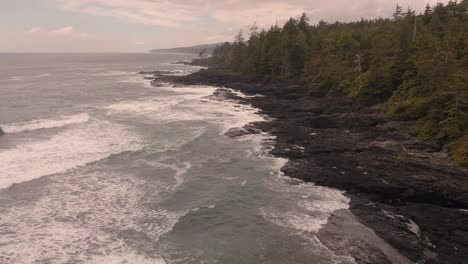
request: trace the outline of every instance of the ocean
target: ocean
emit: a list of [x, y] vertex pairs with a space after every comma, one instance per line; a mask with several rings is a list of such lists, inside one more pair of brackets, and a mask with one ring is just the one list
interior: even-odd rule
[[333, 212], [349, 209], [348, 199], [338, 190], [298, 182], [281, 173], [280, 168], [288, 161], [267, 155], [274, 138], [266, 134], [230, 138], [223, 135], [226, 130], [255, 121], [268, 121], [269, 117], [260, 114], [257, 109], [234, 101], [211, 100], [209, 96], [218, 88], [205, 86], [171, 86], [153, 87], [140, 71], [164, 70], [178, 76], [198, 71], [200, 67], [170, 64], [179, 60], [191, 59], [189, 55], [165, 54], [0, 54], [0, 126], [7, 134], [0, 137], [0, 263], [20, 264], [25, 263], [126, 263], [130, 264], [161, 263], [356, 263], [351, 256], [331, 250], [321, 242], [317, 234], [325, 225]]

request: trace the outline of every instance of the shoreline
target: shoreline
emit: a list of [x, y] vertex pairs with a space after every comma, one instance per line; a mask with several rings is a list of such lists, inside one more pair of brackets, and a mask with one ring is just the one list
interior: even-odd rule
[[248, 125], [237, 136], [259, 130], [277, 137], [271, 155], [290, 160], [281, 170], [288, 176], [323, 186], [344, 190], [350, 199], [350, 211], [366, 226], [410, 260], [420, 263], [462, 263], [468, 256], [468, 246], [465, 239], [468, 234], [468, 188], [466, 180], [467, 170], [448, 164], [441, 159], [445, 155], [436, 143], [419, 140], [410, 131], [411, 124], [390, 121], [379, 107], [365, 107], [337, 94], [317, 95], [309, 93], [304, 83], [276, 78], [261, 79], [257, 76], [240, 75], [215, 67], [185, 76], [173, 76], [155, 75], [154, 85], [160, 82], [188, 85], [210, 85], [232, 89], [247, 94], [247, 98], [234, 97], [242, 103], [249, 104], [274, 119], [269, 122], [258, 122]]

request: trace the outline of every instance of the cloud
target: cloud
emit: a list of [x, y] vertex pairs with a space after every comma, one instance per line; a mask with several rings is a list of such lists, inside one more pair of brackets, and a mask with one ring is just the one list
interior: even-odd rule
[[7, 40], [0, 42], [0, 51], [9, 52], [121, 52], [137, 50], [136, 45], [130, 37], [124, 40], [115, 39], [111, 36], [91, 34], [82, 32], [77, 30], [72, 26], [61, 26], [63, 27], [52, 28], [34, 27], [27, 30], [15, 32], [11, 32], [0, 31], [0, 39]]
[[66, 26], [61, 28], [53, 29], [49, 29], [51, 30], [40, 28], [42, 27], [34, 27], [26, 31], [25, 33], [32, 36], [38, 37], [61, 38], [84, 39], [95, 39], [99, 38], [98, 36], [86, 33], [79, 32], [75, 30], [73, 26]]
[[52, 33], [57, 34], [63, 34], [65, 35], [72, 34], [76, 33], [73, 28], [72, 26], [65, 26], [67, 27], [60, 28], [52, 31]]
[[64, 9], [68, 11], [76, 11], [98, 16], [112, 17], [134, 23], [139, 24], [160, 26], [169, 27], [174, 27], [193, 22], [199, 18], [194, 9], [190, 6], [178, 4], [172, 1], [162, 0], [148, 1], [150, 0], [135, 0], [131, 1], [125, 0], [58, 0]]
[[[315, 23], [322, 19], [326, 21], [350, 21], [365, 18], [390, 17], [393, 12], [397, 2], [404, 7], [409, 6], [421, 12], [427, 2], [434, 4], [438, 0], [40, 0], [36, 12], [38, 17], [23, 17], [21, 24], [39, 25], [28, 30], [15, 31], [19, 26], [4, 29], [0, 28], [0, 39], [6, 40], [0, 42], [0, 51], [103, 51], [107, 52], [132, 51], [145, 51], [150, 49], [227, 41], [231, 40], [239, 29], [247, 29], [255, 21], [260, 28], [267, 28], [275, 23], [282, 24], [290, 17], [298, 17], [303, 11], [309, 15], [311, 22]], [[44, 21], [48, 21], [49, 28], [42, 27]], [[119, 25], [128, 24], [116, 29], [117, 20]], [[14, 5], [17, 0], [8, 0]], [[50, 15], [52, 19], [41, 19]], [[59, 12], [51, 7], [56, 6]], [[63, 16], [60, 11], [68, 15]], [[91, 17], [89, 21], [82, 21]], [[18, 12], [17, 16], [24, 15]]]
[[391, 15], [397, 3], [403, 6], [410, 6], [414, 9], [421, 10], [428, 1], [435, 4], [436, 0], [332, 0], [325, 1], [319, 0], [223, 0], [128, 0], [55, 0], [60, 3], [63, 9], [75, 12], [82, 12], [98, 16], [106, 16], [138, 24], [150, 25], [174, 28], [187, 27], [191, 28], [204, 25], [207, 19], [217, 23], [221, 23], [239, 27], [255, 22], [262, 26], [272, 25], [277, 21], [283, 21], [292, 16], [297, 16], [304, 12], [311, 14], [313, 23], [322, 19], [329, 21], [347, 21], [359, 19], [363, 17], [368, 18], [387, 17]]

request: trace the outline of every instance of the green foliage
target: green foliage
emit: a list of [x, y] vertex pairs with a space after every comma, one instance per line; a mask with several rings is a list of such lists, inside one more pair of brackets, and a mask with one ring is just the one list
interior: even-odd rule
[[213, 57], [238, 72], [258, 74], [263, 76], [278, 75], [287, 78], [301, 79], [308, 82], [312, 94], [318, 93], [325, 94], [328, 90], [333, 89], [366, 104], [385, 103], [391, 118], [399, 120], [417, 121], [421, 124], [417, 132], [421, 137], [433, 139], [446, 143], [466, 135], [468, 98], [468, 0], [450, 2], [446, 5], [427, 6], [423, 14], [417, 15], [410, 8], [405, 12], [401, 6], [397, 6], [392, 19], [364, 20], [348, 23], [327, 23], [322, 21], [315, 25], [310, 24], [307, 15], [303, 14], [300, 18], [288, 20], [283, 27], [273, 26], [268, 30], [259, 32], [255, 24], [251, 30], [249, 40], [245, 40], [241, 31], [236, 37], [234, 43], [221, 45], [215, 50]]
[[445, 142], [453, 140], [460, 137], [462, 134], [461, 128], [458, 120], [454, 117], [449, 117], [439, 123], [439, 134], [438, 132], [435, 138], [437, 139], [437, 140]]
[[452, 158], [454, 162], [455, 163], [461, 166], [467, 167], [468, 169], [468, 136], [465, 136], [456, 142], [451, 145], [452, 149]]

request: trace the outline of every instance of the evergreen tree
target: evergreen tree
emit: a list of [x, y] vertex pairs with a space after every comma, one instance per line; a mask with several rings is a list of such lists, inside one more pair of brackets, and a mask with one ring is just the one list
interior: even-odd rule
[[305, 12], [297, 19], [290, 18], [282, 27], [275, 25], [268, 30], [259, 31], [255, 23], [251, 28], [249, 38], [246, 42], [242, 31], [237, 34], [233, 43], [225, 43], [216, 48], [213, 54], [213, 59], [222, 62], [235, 71], [265, 75], [278, 75], [288, 78], [299, 78], [309, 83], [311, 94], [326, 94], [331, 88], [366, 104], [385, 103], [391, 118], [417, 121], [420, 125], [418, 135], [444, 142], [454, 141], [466, 134], [468, 126], [468, 97], [467, 93], [468, 71], [468, 0], [450, 1], [447, 5], [439, 4], [433, 7], [427, 5], [423, 14], [417, 16], [411, 8], [405, 12], [398, 4], [391, 20], [383, 18], [346, 23], [329, 23], [322, 21], [315, 25], [311, 25]]

